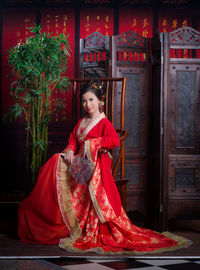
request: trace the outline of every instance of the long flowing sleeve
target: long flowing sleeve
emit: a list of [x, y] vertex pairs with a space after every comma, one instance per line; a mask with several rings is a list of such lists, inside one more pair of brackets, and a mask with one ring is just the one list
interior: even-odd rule
[[[86, 153], [92, 144], [94, 148], [95, 147], [96, 150], [100, 150], [98, 149], [103, 148], [111, 149], [116, 147], [120, 145], [120, 142], [119, 137], [112, 124], [109, 120], [105, 118], [100, 125], [99, 123], [99, 125], [96, 132], [94, 133], [89, 133], [85, 138], [85, 145]], [[93, 161], [94, 160], [98, 159], [97, 158], [98, 151], [93, 151], [92, 150], [93, 154], [91, 153]], [[94, 155], [95, 152], [95, 157]]]
[[107, 120], [106, 125], [103, 132], [104, 132], [104, 134], [101, 138], [101, 147], [105, 147], [106, 148], [111, 149], [120, 145], [120, 142], [119, 137], [114, 128], [112, 124], [108, 121]]
[[67, 151], [73, 151], [73, 153], [75, 153], [77, 149], [78, 142], [77, 141], [77, 135], [76, 137], [77, 131], [80, 123], [80, 119], [79, 121], [76, 125], [73, 130], [70, 134], [68, 139], [68, 143], [66, 147], [62, 152], [65, 153]]

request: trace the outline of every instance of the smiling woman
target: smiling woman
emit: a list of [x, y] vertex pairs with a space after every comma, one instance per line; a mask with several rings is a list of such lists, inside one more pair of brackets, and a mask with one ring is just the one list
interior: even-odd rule
[[96, 115], [100, 113], [99, 108], [100, 101], [98, 99], [95, 95], [96, 94], [94, 94], [90, 92], [86, 93], [82, 96], [82, 105], [84, 110], [88, 115], [90, 120]]
[[[104, 254], [109, 253], [117, 254], [128, 253], [132, 254], [137, 253], [152, 253], [174, 250], [189, 245], [190, 241], [178, 236], [165, 233], [161, 234], [148, 229], [143, 229], [132, 224], [128, 218], [121, 204], [120, 197], [111, 172], [111, 159], [109, 154], [99, 153], [99, 149], [103, 147], [110, 149], [119, 146], [120, 142], [117, 134], [111, 123], [100, 109], [100, 103], [102, 95], [104, 92], [103, 87], [99, 81], [93, 80], [85, 83], [81, 91], [81, 100], [85, 116], [79, 120], [73, 131], [70, 135], [67, 146], [61, 154], [56, 154], [42, 167], [35, 187], [31, 194], [19, 205], [19, 235], [22, 241], [31, 243], [52, 244], [59, 243], [60, 248], [70, 251], [83, 252], [87, 252], [91, 251]], [[77, 181], [85, 174], [87, 181]], [[92, 170], [92, 174], [88, 177], [88, 168]]]

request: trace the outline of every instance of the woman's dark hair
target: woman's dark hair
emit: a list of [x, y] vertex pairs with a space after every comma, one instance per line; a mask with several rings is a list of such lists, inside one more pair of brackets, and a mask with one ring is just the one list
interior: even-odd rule
[[100, 100], [101, 100], [103, 95], [104, 95], [105, 91], [105, 87], [104, 86], [101, 82], [101, 81], [93, 79], [91, 80], [89, 80], [85, 82], [82, 86], [80, 90], [80, 97], [82, 100], [82, 96], [87, 92], [91, 92], [96, 95], [96, 97]]

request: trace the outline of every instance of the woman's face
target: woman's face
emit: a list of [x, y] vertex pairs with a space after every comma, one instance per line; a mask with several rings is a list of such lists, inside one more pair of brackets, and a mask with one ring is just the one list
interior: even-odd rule
[[82, 100], [82, 104], [84, 111], [90, 115], [91, 116], [92, 116], [96, 113], [99, 112], [99, 105], [100, 101], [96, 96], [96, 95], [89, 91], [84, 94], [83, 93]]

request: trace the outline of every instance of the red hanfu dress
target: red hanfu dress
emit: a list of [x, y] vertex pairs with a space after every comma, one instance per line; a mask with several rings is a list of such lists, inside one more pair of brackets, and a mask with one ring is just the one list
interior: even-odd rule
[[174, 250], [192, 244], [187, 239], [167, 233], [158, 233], [151, 230], [138, 227], [131, 223], [122, 207], [118, 191], [111, 173], [111, 159], [109, 155], [98, 154], [99, 148], [104, 147], [111, 149], [118, 146], [120, 142], [117, 134], [113, 126], [103, 113], [98, 117], [85, 128], [84, 125], [85, 118], [81, 119], [75, 127], [69, 138], [67, 147], [64, 151], [73, 151], [74, 155], [84, 155], [93, 162], [95, 168], [92, 177], [87, 183], [81, 185], [68, 173], [68, 165], [64, 161], [61, 154], [55, 154], [41, 169], [35, 187], [28, 197], [20, 203], [18, 214], [18, 234], [22, 241], [30, 243], [51, 244], [58, 244], [63, 249], [70, 251], [83, 252], [87, 252], [91, 251], [103, 254], [117, 254], [130, 253], [134, 254], [158, 252]]

